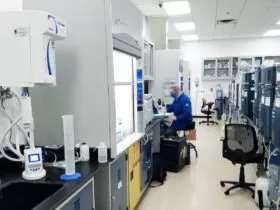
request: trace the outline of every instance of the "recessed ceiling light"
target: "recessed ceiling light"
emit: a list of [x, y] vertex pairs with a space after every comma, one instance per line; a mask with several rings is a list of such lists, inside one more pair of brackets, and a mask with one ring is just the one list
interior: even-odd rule
[[263, 35], [266, 36], [280, 36], [280, 30], [269, 30]]
[[276, 23], [279, 25], [280, 25], [280, 20]]
[[195, 24], [192, 22], [182, 22], [180, 23], [176, 23], [174, 24], [177, 30], [180, 31], [190, 31], [195, 30]]
[[163, 4], [163, 6], [169, 16], [180, 15], [186, 14], [190, 14], [191, 12], [188, 1], [178, 1], [174, 2], [167, 2]]
[[195, 34], [191, 34], [193, 35], [184, 35], [180, 38], [182, 38], [182, 40], [187, 41], [193, 41], [198, 40], [198, 36]]

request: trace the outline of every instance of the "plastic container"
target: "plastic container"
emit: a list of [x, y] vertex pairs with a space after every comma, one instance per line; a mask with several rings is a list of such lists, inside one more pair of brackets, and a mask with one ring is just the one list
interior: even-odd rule
[[105, 143], [101, 142], [98, 147], [98, 162], [101, 163], [106, 163], [108, 161], [107, 152], [107, 145], [106, 147]]
[[85, 161], [83, 162], [89, 161], [90, 157], [89, 152], [89, 147], [86, 143], [82, 143], [82, 145], [80, 147], [80, 157], [81, 161]]
[[116, 135], [117, 143], [121, 142], [123, 140], [124, 136], [123, 127], [121, 119], [117, 119], [116, 124]]
[[254, 198], [257, 205], [258, 207], [260, 203], [259, 204], [260, 199], [258, 195], [258, 191], [262, 191], [263, 198], [262, 199], [264, 208], [265, 207], [269, 207], [270, 205], [270, 201], [268, 197], [269, 193], [269, 179], [264, 177], [259, 177], [256, 181], [255, 190], [255, 194]]

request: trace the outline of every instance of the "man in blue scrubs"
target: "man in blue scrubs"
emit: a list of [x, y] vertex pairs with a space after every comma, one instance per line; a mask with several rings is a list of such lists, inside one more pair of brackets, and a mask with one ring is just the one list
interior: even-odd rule
[[178, 86], [173, 86], [169, 88], [170, 95], [174, 98], [172, 99], [174, 99], [172, 104], [167, 108], [167, 112], [170, 113], [174, 113], [174, 115], [170, 117], [170, 119], [172, 123], [165, 131], [165, 136], [171, 136], [176, 135], [176, 132], [179, 131], [186, 130], [186, 129], [192, 122], [192, 107], [190, 99], [186, 94], [182, 92]]

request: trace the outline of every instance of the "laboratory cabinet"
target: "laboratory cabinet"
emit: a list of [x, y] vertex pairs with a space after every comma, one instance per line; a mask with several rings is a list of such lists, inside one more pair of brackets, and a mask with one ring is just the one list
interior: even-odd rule
[[90, 210], [95, 209], [94, 200], [94, 179], [91, 179], [79, 189], [69, 198], [65, 201], [58, 207], [57, 206], [56, 210]]
[[145, 135], [146, 136], [141, 139], [141, 190], [142, 192], [145, 190], [147, 186], [150, 182], [152, 177], [152, 156], [153, 138], [153, 131], [151, 131]]
[[128, 201], [127, 200], [127, 184], [128, 186], [127, 177], [127, 161], [126, 159], [127, 155], [125, 151], [124, 153], [120, 155], [114, 160], [110, 163], [110, 170], [111, 190], [111, 210], [127, 210]]
[[141, 193], [140, 184], [141, 180], [141, 176], [140, 149], [140, 141], [138, 141], [128, 148], [128, 202], [128, 206], [129, 210], [135, 210], [136, 207], [139, 201]]
[[226, 80], [233, 79], [237, 76], [240, 71], [244, 72], [248, 72], [253, 71], [256, 67], [260, 67], [263, 62], [263, 60], [268, 61], [273, 61], [274, 63], [280, 60], [280, 56], [268, 56], [266, 57], [258, 56], [256, 57], [236, 57], [214, 58], [206, 58], [202, 60], [202, 79], [205, 80]]

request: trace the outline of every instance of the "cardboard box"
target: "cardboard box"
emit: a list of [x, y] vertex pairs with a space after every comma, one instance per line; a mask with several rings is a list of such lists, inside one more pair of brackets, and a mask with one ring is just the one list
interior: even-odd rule
[[196, 135], [196, 129], [189, 131], [186, 132], [186, 136], [187, 140], [197, 140]]

